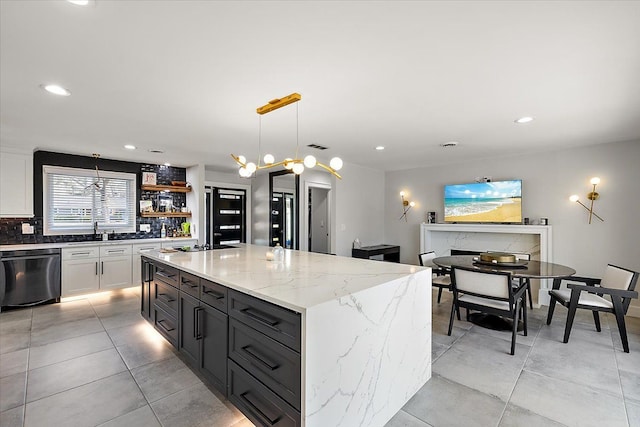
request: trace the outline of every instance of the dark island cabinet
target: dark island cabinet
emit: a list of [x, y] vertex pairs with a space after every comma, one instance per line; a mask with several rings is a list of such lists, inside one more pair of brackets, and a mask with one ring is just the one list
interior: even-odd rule
[[173, 345], [177, 348], [182, 359], [237, 406], [254, 424], [261, 426], [301, 426], [301, 321], [300, 314], [178, 269], [142, 255], [142, 293], [141, 314], [148, 321]]

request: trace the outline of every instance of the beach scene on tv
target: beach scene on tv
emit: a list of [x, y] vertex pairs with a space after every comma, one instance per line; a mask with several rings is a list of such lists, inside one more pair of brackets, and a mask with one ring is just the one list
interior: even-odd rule
[[521, 193], [521, 181], [517, 180], [507, 181], [487, 182], [445, 186], [444, 215], [445, 222], [459, 222], [518, 223], [522, 222]]

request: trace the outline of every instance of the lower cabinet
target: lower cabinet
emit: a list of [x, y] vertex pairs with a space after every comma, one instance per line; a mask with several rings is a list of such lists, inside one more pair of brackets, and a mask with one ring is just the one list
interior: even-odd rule
[[260, 426], [296, 427], [301, 425], [301, 362], [300, 349], [301, 323], [299, 314], [172, 267], [142, 255], [141, 262], [142, 293], [141, 314], [171, 343], [179, 350], [181, 357], [224, 395], [254, 423]]

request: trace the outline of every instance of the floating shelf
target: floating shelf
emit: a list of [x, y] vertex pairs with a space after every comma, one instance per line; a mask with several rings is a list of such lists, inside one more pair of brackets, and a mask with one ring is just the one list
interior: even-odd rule
[[140, 189], [147, 191], [164, 191], [180, 193], [187, 193], [192, 191], [191, 187], [174, 186], [168, 185], [142, 185]]
[[174, 218], [188, 218], [192, 216], [191, 212], [181, 213], [183, 212], [142, 212], [140, 217], [151, 218], [165, 217]]

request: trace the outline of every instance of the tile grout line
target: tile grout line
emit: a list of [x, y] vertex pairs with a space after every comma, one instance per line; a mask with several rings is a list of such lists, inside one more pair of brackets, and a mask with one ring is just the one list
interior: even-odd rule
[[[107, 336], [112, 344], [115, 351], [125, 367], [131, 378], [140, 392], [142, 396], [152, 412], [159, 425], [164, 426], [153, 409], [147, 397], [144, 393], [139, 384], [132, 373], [131, 370], [122, 356], [111, 336], [104, 326], [101, 319], [96, 311], [94, 306], [89, 299], [87, 299], [98, 320], [103, 328]], [[122, 414], [118, 416], [105, 421], [103, 424], [106, 423], [126, 414]], [[139, 409], [143, 407], [143, 405], [129, 412], [129, 413]]]
[[[613, 331], [610, 324], [609, 326], [610, 336], [611, 337], [612, 345], [614, 352], [614, 360], [616, 368], [617, 373], [618, 381], [620, 388], [627, 424], [628, 426], [632, 425], [630, 423], [629, 412], [627, 406], [627, 402], [625, 398], [624, 390], [622, 386], [622, 381], [620, 373], [620, 368], [618, 363], [617, 352], [616, 346], [613, 339]], [[607, 317], [607, 323], [609, 323], [609, 319]]]
[[22, 426], [25, 426], [26, 417], [27, 397], [27, 390], [29, 378], [29, 365], [31, 346], [31, 334], [33, 323], [33, 308], [30, 308], [31, 312], [29, 328], [29, 337], [27, 351], [27, 360], [25, 376], [24, 395], [24, 402], [22, 410]]

